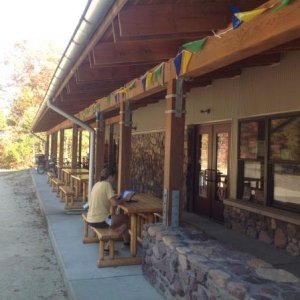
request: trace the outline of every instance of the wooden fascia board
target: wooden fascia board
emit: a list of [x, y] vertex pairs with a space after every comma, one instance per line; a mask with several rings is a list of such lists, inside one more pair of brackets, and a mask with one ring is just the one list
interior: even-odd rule
[[246, 58], [260, 53], [294, 39], [300, 37], [300, 1], [295, 1], [278, 12], [274, 12], [270, 11], [263, 14], [250, 22], [244, 23], [236, 29], [228, 32], [221, 38], [217, 38], [213, 37], [208, 39], [205, 46], [198, 55], [193, 55], [191, 59], [188, 72], [184, 76], [196, 77], [213, 71]]

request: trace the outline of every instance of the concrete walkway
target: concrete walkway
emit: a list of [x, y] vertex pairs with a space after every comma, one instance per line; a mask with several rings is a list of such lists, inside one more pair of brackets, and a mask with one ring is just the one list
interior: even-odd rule
[[38, 175], [34, 169], [31, 173], [37, 191], [37, 195], [40, 202], [42, 212], [44, 213], [48, 227], [48, 231], [55, 251], [62, 269], [64, 280], [68, 290], [69, 299], [84, 300], [95, 300], [99, 299], [104, 300], [132, 300], [136, 299], [151, 300], [158, 300], [163, 299], [144, 277], [142, 273], [141, 265], [103, 268], [97, 268], [96, 263], [98, 256], [98, 244], [82, 244], [83, 232], [83, 224], [80, 215], [65, 214], [64, 206], [51, 190], [47, 182], [46, 175]]

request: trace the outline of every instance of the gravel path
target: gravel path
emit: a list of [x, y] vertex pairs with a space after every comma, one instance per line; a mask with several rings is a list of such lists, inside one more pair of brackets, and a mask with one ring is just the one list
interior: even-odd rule
[[27, 170], [23, 171], [11, 172], [4, 172], [0, 173], [0, 223], [1, 227], [0, 236], [0, 300], [18, 300], [53, 299], [58, 300], [67, 298], [66, 290], [63, 281], [51, 243], [48, 235], [45, 220], [41, 214], [31, 177], [30, 172]]

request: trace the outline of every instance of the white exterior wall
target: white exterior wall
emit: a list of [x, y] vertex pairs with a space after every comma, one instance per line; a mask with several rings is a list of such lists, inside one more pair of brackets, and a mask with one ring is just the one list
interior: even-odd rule
[[[300, 111], [300, 52], [298, 51], [282, 55], [281, 63], [273, 66], [267, 66], [244, 69], [240, 76], [233, 78], [217, 80], [213, 81], [212, 85], [207, 87], [192, 89], [188, 95], [186, 105], [186, 124], [201, 124], [229, 120], [232, 122], [230, 162], [230, 185], [231, 197], [235, 198], [236, 188], [237, 164], [237, 143], [238, 119], [246, 117], [294, 111]], [[134, 112], [133, 117], [133, 123], [137, 128], [137, 133], [146, 131], [161, 130], [165, 128], [165, 100], [161, 100], [159, 103], [149, 105]], [[210, 114], [201, 114], [200, 111], [208, 108], [212, 109]]]

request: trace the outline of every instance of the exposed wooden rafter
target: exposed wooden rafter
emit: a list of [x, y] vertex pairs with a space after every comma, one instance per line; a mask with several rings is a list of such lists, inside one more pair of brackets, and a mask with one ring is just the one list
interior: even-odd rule
[[102, 43], [97, 45], [93, 50], [91, 56], [92, 64], [96, 66], [112, 66], [117, 64], [124, 65], [145, 64], [154, 63], [158, 63], [164, 60], [166, 60], [175, 55], [178, 49], [183, 43], [188, 41], [185, 39], [177, 39], [171, 40], [157, 39], [155, 40], [140, 40], [124, 42], [114, 43]]
[[115, 81], [116, 79], [120, 80], [124, 80], [124, 82], [130, 81], [133, 78], [139, 77], [141, 75], [146, 71], [156, 65], [152, 63], [153, 64], [148, 64], [133, 66], [135, 67], [129, 66], [122, 66], [116, 65], [118, 66], [92, 68], [88, 65], [84, 64], [79, 67], [76, 72], [76, 82], [78, 83], [104, 81]]
[[[232, 17], [228, 5], [233, 1], [220, 1], [216, 4], [215, 2], [201, 2], [195, 1], [193, 2], [185, 1], [181, 3], [174, 1], [173, 2], [163, 3], [156, 3], [148, 5], [134, 5], [126, 7], [120, 12], [118, 16], [120, 35], [122, 37], [128, 37], [145, 36], [161, 34], [167, 35], [177, 33], [198, 32], [201, 37], [201, 32], [205, 32], [226, 27]], [[253, 0], [255, 1], [240, 1], [239, 6], [241, 10], [246, 10], [260, 5], [262, 1]]]

